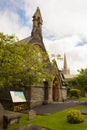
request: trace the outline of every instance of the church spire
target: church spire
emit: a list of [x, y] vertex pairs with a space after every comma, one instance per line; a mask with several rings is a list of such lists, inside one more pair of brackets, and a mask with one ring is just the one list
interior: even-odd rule
[[40, 41], [42, 40], [42, 24], [43, 22], [41, 14], [39, 7], [37, 7], [37, 9], [33, 16], [33, 27], [32, 31], [31, 36]]
[[64, 52], [64, 65], [62, 71], [64, 74], [70, 74], [70, 71], [67, 65], [67, 63], [66, 54]]
[[67, 65], [66, 54], [64, 52], [64, 70], [67, 70]]
[[33, 16], [33, 22], [34, 26], [43, 28], [41, 26], [43, 22], [41, 14], [39, 7], [37, 7], [37, 9], [34, 15]]

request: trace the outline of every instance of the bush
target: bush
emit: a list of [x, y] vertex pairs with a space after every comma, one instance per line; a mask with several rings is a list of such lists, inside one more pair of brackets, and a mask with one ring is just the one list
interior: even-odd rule
[[83, 115], [81, 114], [80, 110], [73, 109], [69, 111], [67, 116], [67, 120], [69, 123], [76, 124], [80, 123], [84, 121]]
[[72, 97], [79, 98], [80, 96], [80, 90], [78, 89], [71, 89], [70, 91], [70, 95], [71, 99]]

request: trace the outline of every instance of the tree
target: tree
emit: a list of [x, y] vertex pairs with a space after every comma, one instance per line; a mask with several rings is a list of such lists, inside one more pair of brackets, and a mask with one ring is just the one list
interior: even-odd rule
[[14, 69], [17, 61], [15, 57], [14, 56], [14, 52], [13, 47], [14, 49], [14, 45], [13, 42], [14, 44], [17, 40], [17, 39], [14, 35], [10, 35], [9, 37], [9, 35], [5, 35], [2, 33], [0, 33], [0, 86], [3, 86], [6, 82], [6, 84], [10, 84], [10, 80], [12, 80], [12, 75], [14, 74], [13, 71], [13, 70], [16, 71]]
[[67, 88], [67, 94], [70, 95], [70, 91], [71, 89], [75, 89], [77, 85], [75, 78], [73, 78], [69, 80], [66, 80]]
[[0, 33], [0, 86], [12, 86], [16, 85], [21, 86], [28, 86], [34, 83], [39, 83], [43, 82], [44, 78], [45, 80], [49, 80], [52, 79], [53, 76], [52, 73], [48, 72], [48, 66], [52, 67], [51, 66], [50, 61], [49, 62], [48, 56], [46, 52], [42, 52], [40, 48], [31, 44], [19, 43], [17, 38], [13, 35], [7, 36], [9, 35], [5, 35], [2, 33]]
[[78, 88], [82, 91], [81, 92], [83, 96], [85, 91], [87, 92], [87, 68], [79, 70], [79, 73], [75, 78]]
[[48, 68], [47, 67], [50, 63], [48, 59], [48, 56], [46, 52], [42, 52], [41, 49], [31, 44], [27, 44], [27, 45], [24, 43], [19, 43], [19, 45], [21, 49], [20, 53], [22, 54], [23, 62], [22, 64], [23, 68], [21, 72], [20, 71], [21, 77], [21, 84], [25, 86], [38, 83], [42, 83], [44, 79], [46, 80], [50, 80], [48, 79], [52, 78], [52, 73], [49, 74], [48, 72]]

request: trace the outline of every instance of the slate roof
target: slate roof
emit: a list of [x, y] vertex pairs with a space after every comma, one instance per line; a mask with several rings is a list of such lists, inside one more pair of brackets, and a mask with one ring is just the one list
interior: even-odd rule
[[30, 36], [24, 39], [20, 40], [20, 42], [23, 42], [27, 44], [31, 42], [29, 41], [33, 38]]

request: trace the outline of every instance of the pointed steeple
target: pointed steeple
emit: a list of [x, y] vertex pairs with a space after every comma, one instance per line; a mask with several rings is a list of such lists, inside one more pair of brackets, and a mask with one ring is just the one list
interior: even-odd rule
[[38, 27], [42, 27], [41, 26], [43, 22], [41, 14], [39, 7], [37, 7], [37, 9], [34, 15], [33, 16], [33, 22], [34, 26]]
[[64, 70], [67, 70], [67, 65], [66, 54], [64, 52]]
[[67, 63], [66, 54], [64, 52], [64, 65], [62, 70], [63, 74], [70, 74], [70, 70], [67, 65]]
[[43, 21], [42, 18], [39, 7], [37, 7], [37, 9], [33, 16], [33, 27], [32, 31], [31, 36], [40, 41], [42, 40], [42, 25]]
[[24, 42], [28, 44], [31, 43], [39, 47], [44, 51], [46, 52], [45, 46], [43, 42], [42, 31], [42, 24], [43, 22], [41, 14], [39, 7], [37, 7], [37, 8], [32, 18], [33, 18], [32, 22], [33, 20], [33, 24], [32, 29], [31, 36], [26, 38], [21, 41]]

